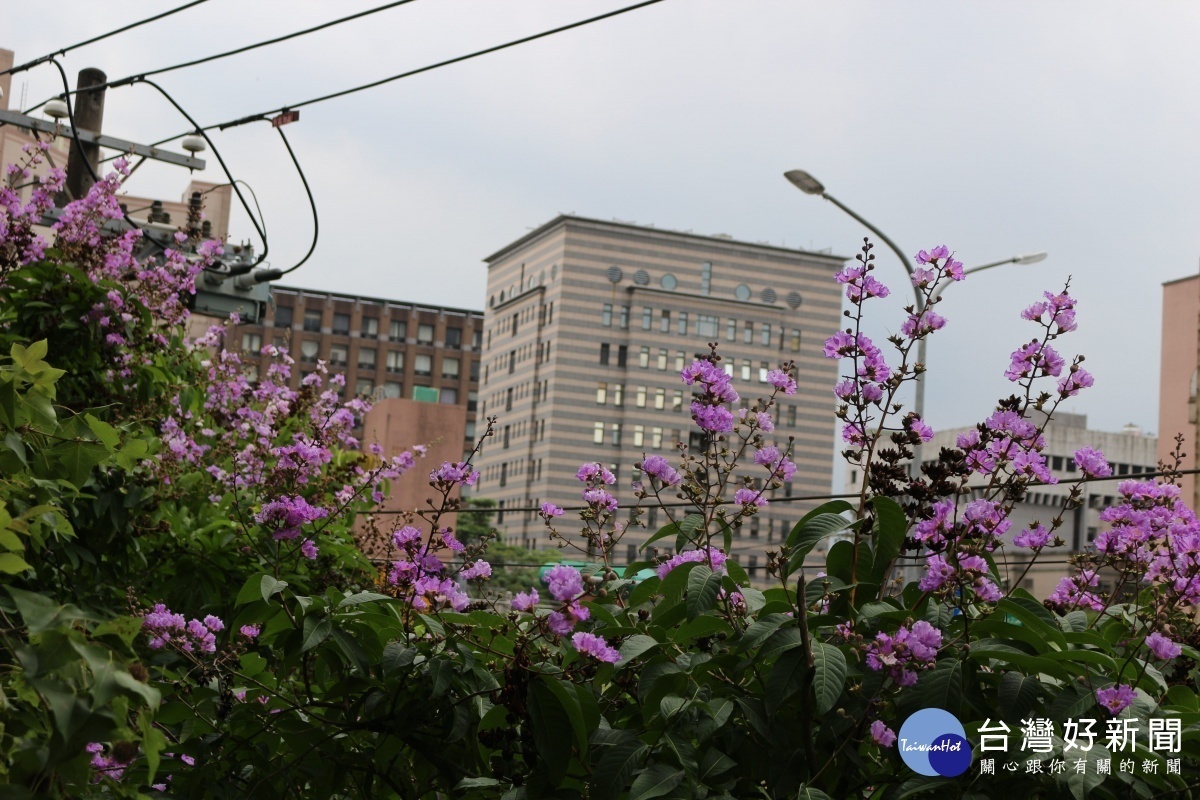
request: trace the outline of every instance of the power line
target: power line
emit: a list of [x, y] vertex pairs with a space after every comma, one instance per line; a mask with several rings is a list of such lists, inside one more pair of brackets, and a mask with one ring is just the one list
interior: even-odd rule
[[0, 75], [17, 73], [49, 61], [57, 56], [64, 55], [68, 52], [152, 22], [159, 20], [207, 1], [208, 0], [195, 0], [173, 9], [69, 46], [20, 65], [1, 71]]
[[[659, 0], [646, 0], [638, 3], [599, 15], [447, 60], [343, 90], [229, 121], [208, 126], [202, 130], [224, 129], [254, 122], [266, 120], [276, 113], [293, 110], [373, 88], [405, 78], [502, 50], [633, 11], [663, 1]], [[155, 142], [155, 147], [190, 134], [190, 131]]]
[[314, 226], [313, 238], [309, 249], [305, 255], [299, 262], [280, 273], [281, 277], [294, 271], [304, 264], [312, 255], [318, 242], [319, 232], [319, 218], [313, 195], [307, 179], [281, 126], [276, 128], [299, 175], [306, 193], [311, 208]]

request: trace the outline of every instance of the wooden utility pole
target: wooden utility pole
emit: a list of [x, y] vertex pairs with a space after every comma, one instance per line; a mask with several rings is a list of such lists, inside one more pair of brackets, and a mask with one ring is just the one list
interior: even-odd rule
[[[73, 101], [74, 123], [77, 129], [101, 134], [105, 95], [105, 88], [93, 89], [88, 87], [103, 86], [107, 81], [106, 73], [96, 68], [85, 68], [78, 73], [77, 90]], [[100, 166], [100, 146], [93, 143], [82, 143], [79, 148], [72, 138], [67, 167], [66, 190], [70, 198], [77, 199], [85, 196], [94, 182], [92, 174], [98, 174]]]

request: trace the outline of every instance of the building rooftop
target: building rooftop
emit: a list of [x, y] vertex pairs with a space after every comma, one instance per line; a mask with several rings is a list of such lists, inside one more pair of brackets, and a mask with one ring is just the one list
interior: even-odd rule
[[814, 252], [757, 242], [752, 242], [736, 239], [726, 234], [707, 235], [612, 220], [602, 220], [569, 214], [561, 214], [551, 220], [507, 245], [484, 259], [484, 262], [490, 264], [512, 251], [520, 248], [557, 228], [570, 222], [578, 222], [621, 230], [658, 233], [668, 237], [699, 241], [711, 246], [724, 247], [731, 246], [771, 251], [793, 255], [802, 255], [840, 264], [848, 260], [848, 257], [835, 255], [828, 252]]
[[409, 306], [420, 309], [451, 311], [468, 315], [476, 315], [482, 317], [485, 311], [479, 309], [467, 309], [389, 298], [381, 298], [362, 295], [290, 286], [273, 285], [273, 290], [308, 295], [323, 295], [346, 300], [368, 301], [373, 303]]

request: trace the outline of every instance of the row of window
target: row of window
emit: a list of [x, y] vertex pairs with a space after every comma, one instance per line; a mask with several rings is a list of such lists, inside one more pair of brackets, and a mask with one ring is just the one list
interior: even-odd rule
[[[656, 315], [654, 307], [644, 306], [641, 312], [641, 329], [648, 332], [657, 328], [660, 333], [670, 333], [673, 329], [680, 335], [688, 335], [691, 331], [691, 316], [685, 311], [672, 312], [668, 309], [659, 309]], [[755, 323], [746, 319], [740, 328], [742, 341], [747, 344], [754, 344], [756, 329], [759, 345], [771, 346], [774, 328], [769, 322]], [[707, 341], [717, 339], [720, 329], [720, 318], [714, 315], [696, 314], [695, 318], [694, 335]], [[626, 305], [616, 306], [616, 318], [617, 328], [629, 329], [631, 307]], [[728, 317], [725, 329], [725, 340], [730, 342], [737, 341], [739, 334], [739, 320]], [[612, 327], [614, 323], [614, 304], [604, 304], [601, 315], [601, 324], [605, 327]], [[801, 329], [792, 329], [787, 345], [793, 352], [799, 352], [801, 343]], [[780, 349], [785, 349], [784, 331], [780, 328]]]
[[[304, 311], [302, 330], [319, 334], [322, 330], [323, 312], [319, 310]], [[351, 314], [335, 313], [332, 321], [331, 332], [336, 335], [349, 335], [351, 327]], [[449, 348], [461, 348], [463, 343], [463, 328], [447, 326], [444, 332], [444, 345]], [[394, 342], [403, 342], [407, 339], [408, 321], [392, 320], [389, 325], [389, 339]], [[374, 317], [363, 317], [360, 332], [362, 338], [374, 339], [379, 338], [379, 319]], [[293, 326], [293, 307], [279, 306], [275, 310], [274, 326], [288, 328]], [[417, 344], [433, 345], [435, 326], [431, 324], [417, 324]], [[479, 348], [482, 342], [481, 331], [477, 330], [473, 332], [473, 346]]]
[[[672, 359], [670, 351], [665, 348], [658, 348], [654, 362], [658, 370], [666, 371]], [[638, 353], [638, 368], [649, 369], [653, 352], [649, 346], [641, 346]], [[740, 376], [742, 381], [750, 381], [754, 370], [753, 359], [741, 359], [740, 368]], [[611, 365], [612, 352], [610, 343], [600, 343], [599, 365]], [[675, 372], [682, 372], [687, 363], [687, 355], [685, 351], [675, 351], [673, 359]], [[770, 362], [759, 360], [758, 365], [758, 381], [766, 384], [768, 372], [774, 368]], [[627, 367], [627, 345], [618, 345], [616, 367]], [[727, 359], [724, 364], [724, 371], [733, 378], [738, 370], [737, 359]]]
[[495, 356], [489, 366], [485, 370], [485, 381], [487, 380], [492, 366], [502, 371], [507, 365], [507, 372], [512, 375], [517, 365], [531, 358], [535, 358], [535, 363], [540, 364], [549, 359], [551, 344], [550, 340], [539, 343], [530, 343], [526, 345]]
[[[514, 338], [522, 328], [522, 323], [532, 322], [536, 312], [539, 327], [552, 323], [553, 317], [553, 302], [544, 305], [530, 306], [521, 311], [515, 312], [510, 315], [506, 315], [492, 328], [499, 334], [507, 333]], [[493, 330], [488, 330], [488, 346], [490, 349]]]

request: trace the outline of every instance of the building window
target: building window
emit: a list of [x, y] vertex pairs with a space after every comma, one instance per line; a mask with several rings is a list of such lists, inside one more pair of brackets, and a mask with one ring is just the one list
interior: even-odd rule
[[651, 445], [652, 449], [662, 449], [662, 433], [663, 429], [660, 427], [653, 427], [651, 430]]
[[389, 334], [389, 339], [394, 342], [403, 342], [406, 338], [406, 321], [390, 321]]
[[363, 338], [374, 339], [378, 338], [379, 326], [379, 322], [378, 318], [372, 317], [363, 317], [362, 322], [361, 335]]
[[628, 350], [626, 345], [619, 345], [618, 352], [617, 366], [622, 368], [626, 366], [627, 360], [627, 354]]
[[472, 335], [472, 345], [474, 349], [479, 350], [482, 346], [482, 329], [475, 329]]
[[646, 386], [638, 386], [636, 392], [636, 400], [635, 405], [639, 408], [644, 408], [646, 404], [647, 388]]
[[789, 405], [787, 408], [787, 425], [793, 428], [796, 424], [796, 405]]
[[600, 365], [609, 365], [610, 344], [606, 343], [601, 343], [600, 348], [599, 361]]
[[593, 440], [594, 444], [603, 444], [604, 438], [604, 422], [595, 422], [594, 425]]
[[329, 356], [328, 360], [331, 365], [340, 366], [345, 366], [348, 361], [348, 354], [347, 347], [343, 345], [331, 345], [329, 352]]
[[506, 394], [506, 402], [505, 411], [511, 411], [513, 406], [513, 395], [514, 391], [512, 387], [508, 387]]
[[275, 327], [279, 327], [290, 328], [293, 323], [293, 308], [289, 306], [280, 306], [275, 309], [274, 324]]
[[621, 306], [619, 318], [619, 327], [622, 329], [628, 329], [629, 325], [630, 306]]
[[478, 408], [478, 392], [472, 391], [468, 393], [468, 412], [475, 413]]
[[418, 344], [424, 344], [429, 345], [433, 344], [434, 330], [434, 326], [430, 324], [420, 324], [418, 327], [418, 331], [417, 340]]
[[701, 267], [701, 280], [700, 293], [708, 296], [711, 292], [711, 288], [712, 266], [711, 262], [702, 262]]
[[373, 348], [362, 348], [360, 347], [358, 351], [357, 360], [358, 367], [361, 369], [373, 369], [376, 367], [377, 351]]
[[661, 310], [660, 327], [660, 332], [665, 333], [670, 333], [670, 311], [666, 309]]
[[698, 315], [697, 335], [711, 339], [715, 339], [718, 335], [719, 325], [718, 317], [710, 315]]
[[644, 369], [649, 367], [649, 358], [650, 348], [646, 346], [641, 346], [639, 354], [639, 367]]
[[389, 372], [404, 372], [405, 355], [403, 351], [389, 351], [386, 356], [386, 367]]
[[245, 333], [242, 337], [242, 351], [249, 353], [257, 353], [261, 350], [262, 344], [262, 339], [260, 334]]
[[731, 342], [736, 340], [737, 332], [737, 324], [736, 319], [730, 318], [727, 322], [726, 340]]
[[792, 352], [799, 352], [801, 344], [801, 333], [799, 329], [791, 329], [790, 348]]
[[448, 327], [445, 330], [445, 346], [449, 348], [460, 349], [462, 345], [462, 328]]
[[633, 445], [636, 447], [642, 447], [644, 444], [644, 425], [635, 425], [633, 435]]
[[301, 356], [301, 360], [307, 362], [315, 362], [318, 356], [319, 346], [318, 342], [311, 340], [306, 340], [301, 342], [300, 346]]
[[416, 354], [414, 361], [414, 374], [421, 376], [432, 376], [432, 356], [427, 354]]
[[753, 322], [746, 320], [744, 330], [744, 344], [752, 344], [753, 340]]
[[449, 357], [443, 357], [442, 362], [442, 378], [455, 379], [460, 377], [461, 362], [459, 358]]
[[660, 349], [658, 353], [657, 366], [659, 370], [664, 371], [667, 369], [668, 361], [668, 349]]
[[760, 361], [759, 378], [759, 382], [763, 383], [767, 383], [767, 376], [770, 369], [770, 363], [766, 361]]
[[502, 449], [508, 449], [510, 446], [510, 441], [511, 425], [505, 425], [503, 430], [502, 445]]
[[642, 324], [642, 330], [651, 330], [653, 317], [653, 311], [651, 307], [643, 307]]
[[772, 327], [770, 323], [762, 323], [760, 333], [760, 344], [764, 346], [770, 346], [771, 340]]
[[403, 387], [401, 383], [392, 381], [383, 383], [383, 398], [399, 398], [403, 396]]
[[[506, 461], [501, 467], [499, 482], [499, 486], [504, 487], [507, 483], [508, 465]], [[499, 511], [497, 521], [499, 524], [503, 517], [504, 500], [499, 501]]]
[[335, 313], [333, 316], [332, 333], [338, 335], [348, 335], [350, 331], [350, 322], [351, 318], [349, 314], [341, 313]]
[[623, 384], [614, 384], [613, 391], [613, 402], [614, 406], [619, 407], [623, 406]]
[[687, 335], [688, 331], [688, 313], [681, 311], [678, 315], [678, 321], [677, 330], [679, 335]]
[[741, 380], [748, 381], [751, 379], [751, 364], [750, 360], [743, 360], [741, 367]]
[[621, 429], [619, 423], [611, 423], [611, 444], [614, 446], [620, 446], [621, 442]]
[[602, 326], [607, 327], [611, 327], [612, 321], [612, 311], [613, 307], [612, 304], [606, 304], [603, 306], [602, 317]]
[[654, 405], [655, 409], [660, 410], [665, 409], [665, 390], [661, 388], [655, 389], [655, 401]]
[[601, 383], [597, 385], [596, 392], [596, 403], [600, 405], [606, 404], [607, 400], [607, 383]]
[[676, 351], [675, 367], [676, 371], [682, 373], [686, 365], [686, 353], [683, 351]]
[[305, 311], [304, 316], [303, 329], [308, 332], [321, 332], [322, 313], [319, 311]]
[[368, 395], [372, 393], [374, 389], [374, 383], [372, 379], [361, 378], [356, 381], [355, 395]]
[[678, 412], [682, 411], [683, 407], [683, 394], [682, 390], [675, 390], [673, 398], [673, 405], [672, 410]]

